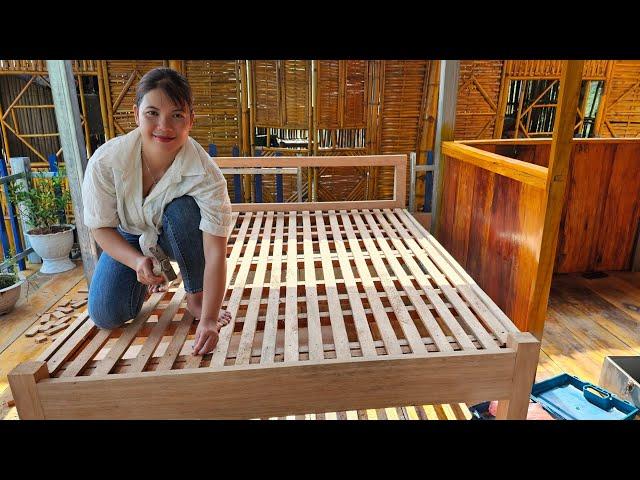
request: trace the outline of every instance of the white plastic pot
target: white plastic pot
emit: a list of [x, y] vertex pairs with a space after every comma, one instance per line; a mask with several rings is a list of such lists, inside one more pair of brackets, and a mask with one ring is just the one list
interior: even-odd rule
[[40, 273], [50, 274], [59, 273], [72, 269], [76, 266], [69, 258], [69, 254], [73, 245], [73, 229], [76, 227], [72, 225], [63, 225], [71, 228], [59, 233], [41, 235], [31, 234], [26, 234], [35, 252], [42, 258], [43, 262]]
[[13, 309], [19, 298], [21, 293], [21, 288], [24, 281], [20, 279], [18, 282], [6, 288], [0, 289], [0, 315], [8, 313]]

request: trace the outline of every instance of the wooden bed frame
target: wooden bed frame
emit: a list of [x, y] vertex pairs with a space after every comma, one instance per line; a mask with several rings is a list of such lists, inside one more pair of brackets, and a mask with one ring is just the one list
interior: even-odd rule
[[394, 198], [390, 200], [328, 203], [234, 204], [235, 227], [228, 245], [227, 289], [223, 306], [231, 312], [233, 321], [221, 330], [219, 343], [212, 355], [191, 356], [191, 348], [197, 323], [186, 309], [184, 290], [180, 287], [151, 295], [136, 318], [113, 331], [97, 329], [85, 311], [37, 360], [20, 364], [8, 376], [20, 418], [27, 419], [120, 418], [253, 418], [412, 405], [499, 400], [498, 418], [525, 418], [538, 360], [540, 343], [529, 333], [521, 333], [438, 242], [405, 210], [406, 155], [357, 157], [323, 157], [217, 158], [220, 167], [394, 166]]

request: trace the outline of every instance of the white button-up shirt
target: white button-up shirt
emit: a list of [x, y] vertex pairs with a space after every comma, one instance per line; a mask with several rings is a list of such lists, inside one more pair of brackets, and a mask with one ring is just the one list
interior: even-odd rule
[[200, 230], [216, 236], [228, 237], [233, 229], [231, 210], [226, 181], [219, 168], [200, 145], [190, 136], [178, 153], [174, 161], [147, 197], [143, 199], [141, 151], [141, 134], [137, 128], [130, 133], [110, 140], [97, 149], [90, 159], [84, 177], [82, 191], [84, 206], [84, 222], [90, 229], [119, 226], [126, 232], [141, 236], [139, 241], [143, 254], [151, 256], [149, 248], [155, 246], [162, 228], [162, 216], [165, 206], [174, 199], [186, 195], [193, 197], [200, 209], [201, 217]]

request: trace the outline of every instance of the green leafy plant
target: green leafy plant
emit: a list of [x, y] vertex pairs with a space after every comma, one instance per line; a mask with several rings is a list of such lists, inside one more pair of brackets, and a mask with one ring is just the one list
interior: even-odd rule
[[40, 181], [33, 182], [30, 188], [26, 189], [23, 183], [11, 182], [9, 186], [9, 197], [20, 215], [34, 228], [26, 233], [40, 235], [56, 233], [69, 229], [60, 225], [59, 212], [65, 212], [65, 208], [71, 198], [69, 191], [63, 188], [64, 171], [61, 169], [57, 175], [47, 179], [42, 174], [32, 173], [31, 178], [40, 178]]
[[0, 289], [3, 289], [12, 286], [20, 281], [18, 274], [19, 269], [17, 260], [15, 258], [15, 252], [12, 248], [9, 253], [9, 257], [3, 262], [0, 274]]

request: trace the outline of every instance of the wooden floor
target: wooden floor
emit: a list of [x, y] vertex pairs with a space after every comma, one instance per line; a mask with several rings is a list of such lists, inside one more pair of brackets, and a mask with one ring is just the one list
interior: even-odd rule
[[[554, 278], [536, 382], [564, 372], [575, 375], [586, 381], [597, 383], [604, 358], [609, 355], [640, 355], [640, 273], [622, 272], [608, 272], [608, 277], [588, 280], [577, 274], [558, 275]], [[51, 341], [41, 344], [35, 343], [33, 338], [24, 337], [24, 332], [46, 311], [67, 300], [77, 298], [79, 290], [86, 287], [83, 277], [82, 267], [78, 266], [74, 270], [52, 277], [43, 275], [36, 277], [36, 285], [32, 286], [29, 301], [21, 300], [13, 312], [0, 318], [0, 419], [18, 419], [16, 409], [8, 404], [10, 397], [6, 374], [18, 363], [35, 358], [50, 345]], [[468, 419], [471, 415], [464, 404], [449, 405], [401, 406], [366, 411], [336, 412], [292, 416], [286, 418], [307, 419]]]

